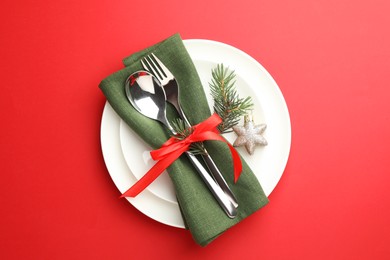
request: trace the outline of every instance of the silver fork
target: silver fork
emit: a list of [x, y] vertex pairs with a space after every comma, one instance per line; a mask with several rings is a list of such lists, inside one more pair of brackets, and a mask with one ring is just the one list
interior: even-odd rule
[[[151, 55], [144, 57], [141, 61], [144, 69], [154, 74], [160, 81], [166, 94], [167, 101], [173, 105], [182, 119], [186, 123], [188, 127], [192, 127], [184, 113], [179, 101], [179, 85], [173, 74], [169, 70], [152, 52]], [[225, 194], [236, 208], [238, 207], [238, 203], [236, 198], [226, 182], [218, 168], [205, 148], [204, 149], [205, 153], [202, 157], [206, 164], [212, 176], [215, 181], [221, 188]]]

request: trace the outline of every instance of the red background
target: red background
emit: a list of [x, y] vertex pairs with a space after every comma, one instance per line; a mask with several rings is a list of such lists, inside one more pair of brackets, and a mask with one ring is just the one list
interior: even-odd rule
[[[390, 224], [389, 158], [390, 66], [389, 0], [249, 1], [122, 1], [101, 0], [95, 1], [18, 1], [2, 0], [0, 4], [0, 60], [1, 64], [0, 127], [1, 188], [0, 195], [0, 259], [133, 259], [137, 257], [147, 259], [233, 259], [241, 256], [247, 259], [390, 259]], [[221, 41], [241, 49], [259, 61], [273, 76], [283, 93], [290, 111], [292, 126], [292, 145], [290, 157], [282, 179], [270, 197], [270, 204], [229, 231], [204, 249], [196, 245], [187, 231], [163, 225], [146, 217], [125, 200], [118, 200], [119, 193], [110, 178], [104, 163], [100, 146], [100, 122], [105, 99], [98, 87], [99, 82], [108, 75], [122, 68], [121, 59], [177, 32], [185, 39], [199, 38]]]

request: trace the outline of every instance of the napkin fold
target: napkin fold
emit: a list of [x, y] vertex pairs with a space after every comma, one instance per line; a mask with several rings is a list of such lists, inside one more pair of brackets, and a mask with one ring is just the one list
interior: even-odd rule
[[[230, 151], [227, 145], [218, 141], [206, 141], [205, 145], [228, 184], [237, 198], [239, 204], [237, 218], [231, 219], [227, 216], [216, 201], [201, 178], [185, 155], [183, 155], [170, 166], [167, 170], [174, 185], [177, 197], [186, 226], [190, 231], [195, 241], [202, 246], [205, 246], [225, 231], [256, 211], [269, 202], [256, 177], [242, 158], [243, 170], [237, 184], [233, 180], [233, 165]], [[138, 113], [131, 105], [126, 97], [124, 87], [127, 77], [135, 71], [143, 70], [140, 59], [152, 52], [158, 57], [175, 76], [180, 86], [180, 100], [184, 111], [190, 122], [194, 125], [206, 119], [211, 115], [204, 90], [194, 65], [178, 33], [165, 40], [125, 58], [123, 62], [126, 67], [104, 79], [99, 86], [110, 104], [116, 112], [130, 127], [141, 138], [154, 149], [158, 148], [170, 137], [168, 132], [161, 124]], [[168, 109], [168, 118], [177, 117], [173, 109]]]

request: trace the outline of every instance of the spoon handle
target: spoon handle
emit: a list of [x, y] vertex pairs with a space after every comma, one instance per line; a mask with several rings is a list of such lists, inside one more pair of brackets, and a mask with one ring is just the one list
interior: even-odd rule
[[237, 209], [230, 199], [216, 182], [213, 180], [208, 172], [199, 161], [194, 154], [190, 153], [191, 152], [186, 152], [187, 155], [191, 162], [194, 166], [207, 186], [214, 196], [219, 204], [225, 212], [229, 218], [235, 218], [237, 215]]
[[209, 154], [208, 154], [206, 149], [204, 150], [207, 154], [203, 155], [202, 156], [202, 157], [205, 162], [207, 166], [207, 167], [212, 174], [212, 176], [214, 179], [223, 190], [226, 195], [227, 196], [228, 196], [233, 205], [237, 208], [238, 204], [237, 200], [235, 196], [229, 187], [220, 171]]

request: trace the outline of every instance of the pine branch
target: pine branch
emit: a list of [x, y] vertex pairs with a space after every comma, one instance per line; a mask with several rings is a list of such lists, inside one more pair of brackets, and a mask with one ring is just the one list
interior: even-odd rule
[[228, 68], [224, 68], [224, 64], [218, 64], [216, 68], [212, 70], [212, 78], [211, 83], [209, 83], [211, 94], [213, 98], [214, 102], [214, 111], [222, 118], [222, 123], [218, 126], [219, 132], [224, 133], [231, 132], [232, 127], [239, 123], [241, 117], [246, 114], [252, 109], [253, 105], [251, 97], [240, 98], [235, 88], [235, 75], [234, 71], [229, 71]]

